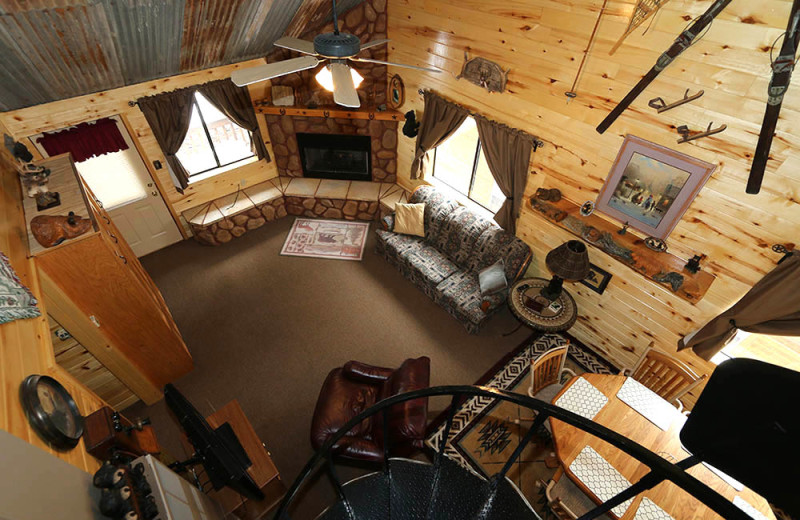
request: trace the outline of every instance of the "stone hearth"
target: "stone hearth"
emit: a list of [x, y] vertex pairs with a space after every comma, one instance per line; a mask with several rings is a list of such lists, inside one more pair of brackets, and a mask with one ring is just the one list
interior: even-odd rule
[[279, 176], [302, 177], [303, 173], [296, 136], [296, 132], [311, 133], [355, 135], [371, 136], [372, 182], [396, 183], [397, 157], [397, 121], [294, 116], [265, 115]]

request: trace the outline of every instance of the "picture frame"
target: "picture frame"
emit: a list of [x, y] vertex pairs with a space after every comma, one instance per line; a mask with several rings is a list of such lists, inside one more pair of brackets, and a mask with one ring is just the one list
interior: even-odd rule
[[665, 241], [717, 166], [632, 135], [627, 134], [596, 202], [596, 210], [651, 236]]
[[596, 293], [601, 294], [605, 291], [612, 277], [612, 275], [606, 271], [591, 263], [590, 264], [590, 274], [579, 283], [581, 283], [589, 288]]

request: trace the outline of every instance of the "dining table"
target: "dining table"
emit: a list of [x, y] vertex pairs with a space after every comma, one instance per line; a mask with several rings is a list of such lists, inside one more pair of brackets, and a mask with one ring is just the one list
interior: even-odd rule
[[[655, 408], [661, 411], [661, 417], [656, 417], [664, 430], [617, 396], [629, 378], [619, 375], [587, 373], [571, 378], [551, 402], [585, 416], [594, 414], [592, 420], [633, 440], [675, 464], [690, 455], [681, 445], [679, 433], [687, 417], [672, 406], [673, 414], [655, 399], [667, 402], [650, 392], [646, 397]], [[621, 450], [587, 432], [551, 417], [550, 421], [556, 456], [566, 475], [598, 505], [604, 501], [580, 479], [593, 482], [586, 474], [587, 458], [603, 464], [603, 459], [633, 485], [649, 471], [648, 467]], [[618, 509], [610, 515], [621, 520], [634, 520], [640, 505], [644, 510], [654, 504], [675, 520], [716, 519], [721, 517], [697, 499], [670, 481], [665, 481], [637, 495], [621, 515]], [[748, 509], [754, 518], [774, 520], [775, 516], [764, 498], [729, 477], [723, 479], [718, 470], [714, 471], [704, 464], [697, 464], [687, 472], [744, 509]], [[602, 488], [610, 480], [606, 474], [593, 483], [595, 491], [602, 494]], [[589, 390], [585, 395], [578, 394], [577, 389]], [[750, 455], [759, 456], [755, 445]], [[642, 386], [634, 382], [625, 387]], [[586, 382], [594, 387], [598, 392], [587, 386]], [[638, 518], [651, 518], [645, 514]], [[653, 518], [669, 518], [657, 515]], [[567, 402], [571, 397], [575, 402]]]

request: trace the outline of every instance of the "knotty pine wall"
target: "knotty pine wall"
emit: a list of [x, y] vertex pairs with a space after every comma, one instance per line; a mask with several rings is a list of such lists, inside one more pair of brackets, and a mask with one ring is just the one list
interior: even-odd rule
[[[788, 0], [733, 1], [704, 37], [667, 69], [603, 136], [595, 132], [595, 127], [651, 66], [691, 19], [703, 13], [712, 2], [673, 0], [666, 4], [644, 36], [640, 27], [612, 57], [607, 52], [626, 27], [634, 1], [609, 1], [573, 101], [566, 103], [565, 92], [570, 89], [603, 1], [599, 0], [508, 0], [500, 2], [477, 0], [391, 0], [389, 10], [390, 61], [441, 67], [447, 73], [437, 74], [390, 68], [403, 78], [407, 92], [403, 111], [423, 108], [418, 88], [430, 88], [486, 116], [537, 135], [546, 145], [534, 154], [526, 194], [530, 197], [539, 186], [559, 188], [566, 198], [578, 203], [596, 198], [626, 133], [633, 134], [718, 165], [717, 169], [668, 240], [670, 252], [687, 259], [700, 252], [709, 255], [702, 267], [717, 276], [707, 295], [695, 306], [673, 295], [668, 289], [649, 281], [597, 249], [590, 248], [591, 261], [614, 275], [606, 292], [601, 296], [578, 284], [566, 284], [579, 306], [580, 318], [571, 333], [622, 366], [631, 366], [651, 341], [664, 350], [674, 353], [678, 339], [738, 300], [758, 280], [774, 266], [779, 256], [769, 250], [774, 243], [796, 242], [800, 225], [800, 137], [796, 134], [800, 111], [800, 85], [793, 85], [786, 97], [762, 192], [758, 196], [744, 194], [750, 161], [762, 120], [770, 72], [768, 48], [784, 30], [791, 4]], [[573, 237], [525, 208], [519, 220], [518, 235], [533, 247], [537, 275], [548, 276], [543, 261], [548, 250]], [[510, 70], [507, 93], [490, 93], [463, 80], [457, 80], [466, 53], [491, 59]], [[678, 145], [675, 127], [687, 123], [691, 129], [703, 129], [711, 122], [729, 125], [726, 131], [713, 137]], [[687, 88], [706, 91], [700, 100], [658, 115], [646, 101], [659, 95], [669, 102], [679, 99]], [[414, 187], [408, 175], [415, 140], [400, 136], [398, 175], [401, 185]], [[711, 366], [690, 353], [679, 356], [704, 373]]]
[[[9, 133], [18, 140], [43, 132], [52, 131], [80, 123], [118, 114], [126, 126], [150, 173], [157, 184], [173, 217], [177, 222], [181, 213], [216, 198], [235, 192], [243, 181], [247, 187], [277, 176], [274, 162], [258, 161], [241, 166], [209, 178], [192, 183], [182, 194], [178, 193], [166, 167], [166, 160], [143, 114], [137, 106], [130, 107], [128, 103], [144, 96], [156, 94], [228, 77], [233, 70], [263, 64], [263, 58], [156, 80], [4, 113], [0, 113], [0, 122], [6, 126]], [[249, 87], [252, 100], [265, 99], [269, 82], [263, 82]], [[269, 139], [263, 115], [257, 114], [263, 139]], [[157, 159], [164, 166], [157, 171], [153, 164]], [[267, 150], [272, 155], [271, 145], [267, 142]], [[35, 147], [28, 146], [32, 153], [36, 154]], [[184, 234], [183, 226], [178, 226]]]
[[[38, 300], [42, 316], [34, 319], [18, 320], [0, 325], [0, 428], [88, 472], [95, 472], [101, 463], [85, 451], [83, 439], [75, 449], [65, 452], [56, 452], [46, 445], [29, 426], [19, 402], [19, 386], [29, 374], [49, 375], [60, 381], [75, 399], [83, 415], [87, 415], [104, 405], [100, 398], [73, 378], [69, 373], [56, 364], [46, 312], [42, 299], [38, 276], [33, 259], [26, 258], [27, 253], [25, 223], [22, 210], [20, 186], [16, 172], [5, 154], [0, 151], [0, 251], [10, 258], [10, 263], [24, 284], [33, 291]], [[5, 130], [0, 123], [0, 132]]]

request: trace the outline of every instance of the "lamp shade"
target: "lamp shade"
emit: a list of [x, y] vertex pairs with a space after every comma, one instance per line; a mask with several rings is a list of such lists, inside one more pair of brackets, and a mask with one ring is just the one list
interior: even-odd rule
[[576, 240], [571, 240], [550, 251], [546, 257], [546, 265], [553, 274], [565, 280], [578, 281], [587, 277], [590, 272], [590, 267], [588, 253], [586, 246], [583, 242]]
[[[332, 74], [328, 65], [324, 65], [315, 76], [317, 81], [322, 87], [331, 92], [335, 91], [334, 90]], [[349, 67], [355, 89], [359, 87], [364, 78], [352, 67]]]

